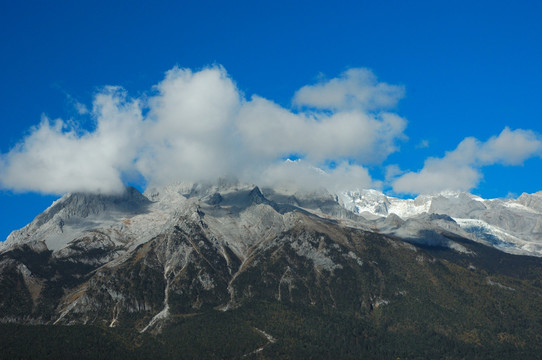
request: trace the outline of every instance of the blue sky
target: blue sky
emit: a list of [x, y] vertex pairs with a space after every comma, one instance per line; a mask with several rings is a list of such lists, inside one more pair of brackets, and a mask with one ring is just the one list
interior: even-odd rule
[[[224, 92], [216, 93], [216, 97], [233, 96], [223, 109], [242, 107], [243, 116], [219, 124], [225, 129], [238, 121], [246, 125], [250, 113], [272, 121], [286, 112], [284, 121], [299, 122], [290, 131], [301, 128], [316, 139], [322, 130], [307, 125], [307, 119], [334, 124], [337, 118], [353, 111], [360, 116], [368, 116], [382, 129], [391, 125], [380, 117], [385, 112], [401, 118], [381, 141], [386, 146], [339, 149], [331, 144], [320, 153], [318, 144], [308, 142], [302, 146], [306, 165], [346, 164], [330, 171], [341, 177], [351, 174], [363, 184], [374, 184], [389, 193], [407, 197], [446, 179], [457, 178], [456, 185], [488, 198], [541, 190], [542, 163], [539, 146], [542, 129], [542, 21], [542, 4], [538, 1], [507, 2], [383, 1], [306, 2], [276, 1], [247, 2], [93, 1], [30, 1], [26, 2], [3, 2], [0, 6], [0, 39], [2, 47], [0, 149], [3, 158], [0, 239], [26, 224], [70, 186], [35, 187], [28, 178], [50, 181], [46, 172], [13, 170], [31, 166], [32, 152], [5, 161], [18, 145], [31, 138], [45, 115], [50, 121], [51, 142], [70, 131], [94, 133], [103, 114], [92, 113], [92, 105], [108, 85], [123, 87], [125, 95], [107, 95], [111, 97], [125, 96], [123, 104], [143, 103], [152, 98], [167, 99], [169, 85], [195, 86], [198, 73], [215, 89], [224, 85]], [[302, 174], [269, 162], [271, 157], [284, 158], [276, 149], [254, 147], [262, 133], [271, 133], [281, 139], [280, 129], [268, 129], [266, 123], [245, 128], [246, 142], [239, 151], [260, 154], [241, 159], [247, 164], [268, 164], [273, 178]], [[369, 89], [377, 104], [372, 107], [366, 102], [321, 104], [321, 95], [338, 88], [350, 99]], [[125, 164], [119, 166], [123, 181], [140, 179], [157, 170], [147, 161], [133, 168]], [[169, 119], [171, 109], [145, 103], [140, 113]], [[66, 126], [54, 134], [54, 119], [61, 118]], [[161, 148], [152, 153], [152, 158], [169, 156]], [[152, 130], [156, 137], [170, 129], [164, 126]], [[100, 141], [85, 143], [89, 148], [108, 139], [104, 134]], [[300, 155], [290, 142], [283, 148]], [[67, 150], [80, 145], [81, 141], [70, 141]], [[392, 87], [388, 92], [379, 93], [382, 84]], [[225, 142], [216, 152], [237, 144]], [[387, 97], [388, 103], [375, 100], [377, 95]], [[347, 140], [340, 133], [334, 143]]]

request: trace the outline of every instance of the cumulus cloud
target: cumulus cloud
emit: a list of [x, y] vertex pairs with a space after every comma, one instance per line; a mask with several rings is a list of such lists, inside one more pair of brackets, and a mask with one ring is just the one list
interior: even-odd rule
[[483, 176], [481, 171], [482, 167], [496, 164], [507, 165], [521, 165], [529, 158], [542, 155], [542, 138], [532, 131], [520, 129], [514, 130], [506, 127], [498, 136], [494, 136], [484, 142], [472, 137], [465, 138], [453, 151], [447, 152], [443, 158], [429, 158], [425, 161], [424, 166], [420, 171], [406, 173], [394, 180], [392, 184], [394, 191], [401, 193], [434, 193], [447, 190], [456, 190], [469, 191], [478, 185]]
[[[320, 187], [336, 190], [356, 188], [379, 187], [381, 183], [371, 178], [366, 166], [380, 165], [393, 153], [399, 150], [398, 144], [405, 139], [406, 120], [390, 110], [403, 97], [404, 87], [380, 82], [369, 69], [350, 69], [336, 78], [305, 86], [295, 92], [292, 102], [294, 109], [287, 108], [257, 95], [246, 98], [222, 67], [216, 66], [196, 71], [176, 67], [166, 72], [165, 77], [147, 94], [133, 99], [120, 87], [106, 87], [96, 94], [91, 107], [75, 102], [81, 116], [90, 116], [94, 122], [92, 129], [86, 129], [76, 121], [44, 118], [8, 153], [0, 155], [0, 188], [58, 194], [76, 191], [110, 193], [122, 191], [126, 179], [132, 176], [144, 178], [147, 185], [158, 186], [178, 181], [212, 181], [222, 176], [233, 177], [263, 185], [278, 185], [304, 189]], [[529, 130], [507, 128], [484, 142], [472, 137], [465, 138], [457, 147], [440, 158], [433, 157], [426, 160], [423, 168], [417, 172], [403, 171], [396, 164], [385, 167], [385, 180], [398, 193], [424, 193], [448, 190], [471, 190], [482, 180], [482, 167], [495, 164], [520, 165], [528, 158], [542, 154], [542, 137]], [[297, 161], [284, 161], [296, 154]]]
[[343, 162], [330, 171], [324, 171], [300, 159], [294, 161], [290, 160], [273, 164], [266, 169], [262, 175], [260, 183], [265, 186], [278, 186], [290, 189], [325, 188], [331, 191], [338, 191], [346, 189], [359, 188], [371, 188], [380, 186], [379, 182], [374, 182], [369, 174], [367, 169], [361, 166], [349, 164], [347, 162]]
[[328, 159], [349, 158], [354, 159], [360, 163], [378, 163], [397, 150], [396, 140], [404, 137], [403, 133], [407, 122], [396, 114], [385, 112], [374, 115], [360, 110], [338, 111], [330, 114], [298, 113], [293, 113], [265, 99], [255, 96], [242, 109], [239, 115], [239, 130], [248, 149], [259, 156], [270, 158], [293, 153], [304, 154], [309, 160], [318, 162]]
[[348, 109], [361, 108], [367, 111], [379, 110], [395, 106], [400, 99], [404, 96], [404, 87], [395, 85], [391, 85], [383, 82], [378, 82], [376, 77], [370, 70], [363, 68], [354, 68], [348, 70], [336, 78], [313, 85], [308, 85], [303, 87], [296, 92], [292, 102], [298, 106], [303, 106], [312, 107], [320, 109]]
[[175, 68], [167, 72], [164, 80], [155, 87], [159, 94], [150, 98], [148, 105], [149, 111], [145, 122], [142, 127], [145, 135], [141, 142], [141, 150], [136, 165], [137, 170], [151, 183], [160, 185], [179, 180], [200, 181], [218, 177], [237, 170], [241, 154], [237, 145], [235, 120], [241, 104], [240, 94], [232, 80], [228, 76], [222, 67], [214, 67], [195, 72], [187, 69]]
[[[4, 188], [20, 191], [36, 191], [44, 193], [58, 193], [84, 191], [109, 193], [121, 190], [126, 176], [139, 173], [150, 185], [161, 185], [180, 180], [189, 181], [213, 180], [220, 176], [236, 176], [243, 180], [261, 183], [292, 183], [300, 186], [351, 187], [366, 187], [375, 185], [364, 165], [379, 163], [399, 148], [396, 143], [405, 137], [406, 120], [389, 110], [402, 97], [403, 87], [379, 82], [368, 69], [351, 69], [335, 79], [301, 88], [295, 95], [292, 103], [307, 109], [294, 111], [256, 95], [247, 100], [222, 67], [216, 66], [194, 72], [188, 69], [172, 68], [153, 90], [152, 94], [132, 99], [119, 87], [107, 87], [96, 95], [90, 113], [95, 122], [95, 129], [81, 129], [77, 123], [44, 118], [21, 142], [7, 153], [0, 156], [0, 185]], [[303, 160], [292, 164], [282, 160], [295, 152]], [[324, 165], [331, 162], [339, 165], [333, 168]]]
[[22, 191], [37, 191], [45, 193], [60, 193], [72, 191], [112, 192], [123, 190], [122, 173], [129, 170], [136, 153], [137, 147], [132, 138], [138, 139], [141, 120], [141, 112], [137, 101], [128, 101], [124, 92], [117, 88], [108, 87], [95, 98], [93, 110], [97, 125], [95, 131], [87, 132], [77, 128], [76, 124], [65, 122], [59, 119], [53, 121], [44, 117], [39, 125], [31, 129], [29, 134], [7, 154], [0, 156], [0, 182], [2, 187]]
[[542, 153], [542, 138], [532, 131], [519, 129], [513, 131], [506, 127], [500, 135], [491, 137], [488, 141], [480, 146], [480, 151], [477, 157], [478, 162], [483, 165], [498, 163], [505, 165], [522, 165], [524, 161], [533, 156], [540, 156]]
[[420, 194], [421, 193], [437, 193], [448, 190], [458, 190], [467, 191], [475, 187], [479, 182], [481, 178], [481, 173], [479, 169], [468, 165], [455, 163], [446, 159], [431, 158], [426, 161], [423, 169], [417, 172], [409, 172], [401, 176], [393, 182], [393, 190], [398, 193]]

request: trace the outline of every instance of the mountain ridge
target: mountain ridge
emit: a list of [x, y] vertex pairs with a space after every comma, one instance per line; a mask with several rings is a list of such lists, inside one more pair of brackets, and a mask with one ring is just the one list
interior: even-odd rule
[[[464, 192], [446, 192], [430, 195], [421, 195], [414, 199], [402, 199], [390, 197], [376, 190], [343, 191], [333, 195], [324, 189], [317, 191], [293, 191], [259, 187], [252, 184], [242, 184], [234, 180], [220, 180], [216, 184], [184, 183], [171, 184], [160, 188], [149, 188], [142, 194], [134, 187], [127, 187], [123, 194], [115, 195], [101, 195], [79, 193], [67, 194], [55, 202], [28, 225], [11, 233], [1, 245], [0, 249], [39, 238], [52, 250], [59, 250], [72, 240], [76, 234], [104, 225], [117, 234], [123, 233], [133, 220], [139, 220], [142, 228], [158, 221], [157, 217], [145, 216], [154, 213], [161, 213], [160, 218], [171, 217], [175, 207], [182, 208], [184, 201], [197, 199], [207, 204], [238, 208], [245, 206], [251, 201], [270, 204], [279, 212], [290, 211], [294, 208], [308, 211], [316, 215], [352, 221], [351, 225], [405, 238], [416, 238], [419, 231], [433, 230], [435, 221], [422, 214], [437, 214], [450, 216], [447, 224], [440, 222], [446, 230], [510, 253], [542, 256], [542, 191], [532, 194], [523, 194], [516, 199], [486, 199]], [[231, 194], [241, 191], [251, 192], [246, 204], [236, 203]], [[392, 213], [405, 221], [399, 226], [389, 227], [390, 221], [381, 221]], [[117, 237], [113, 241], [123, 241]]]
[[430, 195], [421, 195], [414, 199], [400, 199], [387, 196], [380, 192], [372, 190], [340, 192], [340, 200], [344, 207], [355, 213], [374, 219], [385, 217], [391, 214], [395, 214], [405, 220], [419, 218], [423, 213], [447, 215], [456, 222], [466, 234], [456, 230], [458, 234], [511, 253], [538, 256], [542, 256], [542, 192], [531, 194], [524, 193], [516, 199], [484, 199], [478, 196], [463, 192], [447, 192]]
[[[467, 231], [450, 215], [424, 212], [404, 219], [394, 213], [366, 218], [345, 208], [339, 196], [326, 191], [296, 192], [231, 182], [215, 184], [176, 184], [150, 189], [141, 195], [136, 189], [119, 196], [67, 195], [53, 204], [45, 214], [12, 236], [0, 251], [0, 322], [54, 326], [81, 325], [131, 333], [130, 339], [153, 336], [169, 349], [168, 339], [187, 327], [206, 340], [206, 328], [213, 329], [229, 322], [250, 339], [253, 350], [231, 350], [226, 357], [238, 358], [267, 344], [261, 354], [274, 358], [293, 354], [292, 346], [300, 357], [313, 357], [319, 343], [342, 354], [346, 350], [336, 347], [341, 340], [329, 334], [326, 323], [335, 323], [337, 335], [347, 340], [349, 349], [359, 354], [366, 354], [384, 341], [401, 350], [392, 355], [441, 357], [443, 353], [428, 353], [431, 340], [476, 353], [516, 346], [529, 353], [540, 350], [534, 334], [542, 316], [537, 309], [542, 297], [542, 259], [533, 256], [509, 254]], [[421, 348], [401, 341], [420, 337], [425, 339]], [[205, 348], [216, 346], [207, 342], [203, 349], [194, 349], [197, 359]], [[536, 204], [537, 198], [522, 197], [524, 202]], [[220, 331], [221, 336], [235, 342], [233, 335]], [[312, 330], [305, 323], [311, 323], [319, 331], [308, 336]], [[263, 332], [277, 341], [270, 344]], [[448, 205], [444, 197], [437, 206]]]

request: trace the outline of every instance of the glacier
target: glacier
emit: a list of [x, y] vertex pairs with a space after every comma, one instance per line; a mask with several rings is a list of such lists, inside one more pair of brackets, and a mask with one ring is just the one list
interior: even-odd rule
[[[379, 191], [370, 189], [339, 192], [338, 196], [339, 201], [343, 207], [368, 219], [378, 220], [394, 215], [406, 222], [422, 218], [427, 215], [434, 214], [447, 215], [460, 229], [452, 229], [453, 225], [447, 229], [459, 235], [509, 253], [525, 255], [542, 256], [542, 191], [531, 194], [524, 193], [516, 199], [486, 199], [466, 192], [450, 191], [427, 195], [421, 195], [413, 199], [404, 199], [388, 196]], [[390, 233], [389, 228], [383, 225], [379, 228], [385, 232]]]

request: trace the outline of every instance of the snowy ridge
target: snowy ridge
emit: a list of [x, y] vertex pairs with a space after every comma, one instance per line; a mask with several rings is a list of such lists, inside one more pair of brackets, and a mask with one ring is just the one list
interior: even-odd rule
[[[450, 216], [464, 232], [448, 228], [447, 230], [509, 253], [542, 256], [542, 191], [534, 194], [522, 194], [518, 199], [484, 199], [478, 196], [463, 192], [446, 192], [429, 195], [421, 195], [414, 199], [401, 199], [387, 196], [377, 190], [357, 190], [341, 192], [338, 196], [342, 205], [347, 209], [355, 213], [371, 219], [385, 218], [392, 214], [396, 215], [404, 220], [412, 220], [417, 219], [424, 214], [438, 214]], [[404, 236], [405, 228], [393, 232], [381, 225], [381, 231]]]
[[[148, 188], [143, 195], [133, 188], [127, 188], [123, 194], [114, 195], [67, 194], [55, 202], [23, 229], [14, 231], [0, 247], [1, 252], [23, 244], [36, 248], [52, 250], [55, 257], [66, 258], [76, 255], [84, 257], [84, 251], [107, 249], [122, 262], [123, 256], [177, 224], [181, 218], [197, 220], [204, 217], [211, 237], [222, 241], [241, 259], [246, 259], [254, 247], [254, 241], [272, 238], [294, 226], [295, 219], [289, 212], [293, 208], [312, 213], [318, 216], [340, 221], [345, 225], [396, 236], [406, 239], [458, 250], [460, 246], [446, 238], [449, 233], [468, 238], [509, 253], [542, 256], [542, 192], [522, 195], [516, 199], [484, 199], [478, 196], [462, 192], [449, 192], [419, 196], [414, 199], [402, 199], [388, 196], [379, 191], [370, 189], [345, 191], [334, 195], [323, 189], [315, 191], [291, 191], [287, 189], [260, 189], [252, 184], [243, 184], [233, 180], [220, 180], [212, 184], [190, 183], [176, 183], [157, 188]], [[79, 259], [83, 262], [106, 263], [112, 259]], [[250, 206], [251, 211], [243, 211]]]
[[[241, 184], [234, 181], [219, 181], [213, 184], [180, 183], [149, 189], [142, 194], [132, 187], [117, 195], [67, 194], [57, 201], [25, 227], [10, 234], [0, 251], [5, 252], [22, 245], [28, 246], [37, 252], [52, 251], [51, 257], [56, 261], [97, 269], [92, 280], [62, 297], [54, 323], [72, 324], [81, 314], [96, 311], [94, 303], [101, 302], [110, 309], [109, 326], [115, 327], [128, 321], [123, 312], [150, 311], [151, 298], [140, 298], [137, 293], [120, 295], [118, 287], [129, 273], [117, 273], [118, 269], [135, 266], [137, 259], [144, 258], [145, 267], [150, 266], [159, 278], [147, 279], [146, 287], [162, 283], [164, 288], [154, 289], [163, 295], [160, 303], [137, 331], [158, 333], [171, 318], [179, 304], [180, 291], [196, 295], [199, 291], [214, 295], [226, 290], [228, 295], [215, 304], [216, 308], [225, 311], [240, 306], [239, 299], [246, 294], [238, 288], [237, 279], [263, 259], [259, 256], [269, 250], [287, 246], [294, 255], [311, 265], [320, 274], [331, 274], [343, 268], [345, 258], [361, 267], [367, 264], [353, 252], [343, 251], [338, 244], [328, 244], [327, 237], [309, 232], [296, 233], [296, 228], [314, 228], [325, 235], [329, 224], [389, 235], [406, 241], [389, 240], [397, 246], [403, 246], [410, 251], [417, 251], [411, 244], [442, 247], [467, 256], [476, 256], [476, 252], [457, 239], [470, 239], [512, 254], [542, 256], [542, 193], [524, 194], [517, 199], [505, 200], [496, 199], [486, 200], [467, 193], [451, 192], [406, 199], [392, 198], [376, 190], [358, 190], [332, 194], [324, 189], [308, 191], [266, 188], [262, 190], [254, 184]], [[276, 298], [290, 297], [295, 284], [295, 272], [288, 268], [280, 275]], [[34, 281], [28, 269], [21, 266], [18, 270], [36, 299], [45, 283]], [[193, 312], [201, 306], [198, 294], [190, 306]], [[190, 268], [198, 274], [193, 278], [184, 278]], [[341, 232], [334, 230], [329, 239]]]
[[387, 196], [377, 190], [367, 189], [365, 190], [359, 190], [343, 192], [338, 194], [339, 199], [345, 208], [357, 214], [369, 214], [379, 216], [386, 216], [393, 213], [403, 218], [409, 218], [429, 211], [430, 204], [429, 197], [423, 196], [413, 199], [401, 199]]

